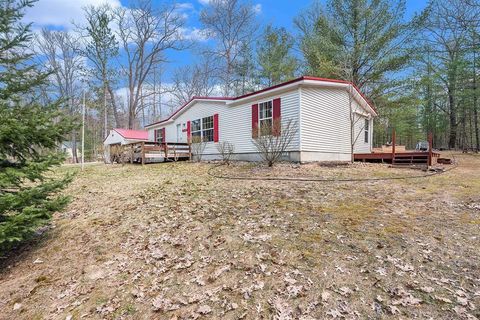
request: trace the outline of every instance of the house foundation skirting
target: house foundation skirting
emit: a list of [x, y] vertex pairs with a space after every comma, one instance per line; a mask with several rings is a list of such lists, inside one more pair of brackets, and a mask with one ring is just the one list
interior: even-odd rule
[[[290, 151], [285, 153], [281, 160], [283, 161], [300, 162], [321, 162], [326, 161], [343, 162], [347, 162], [351, 161], [351, 157], [350, 153], [331, 153], [325, 152], [301, 151]], [[251, 161], [253, 162], [262, 160], [260, 153], [253, 152], [251, 153], [235, 153], [232, 158], [232, 160], [245, 161]], [[205, 154], [202, 156], [202, 160], [221, 160], [221, 154]]]

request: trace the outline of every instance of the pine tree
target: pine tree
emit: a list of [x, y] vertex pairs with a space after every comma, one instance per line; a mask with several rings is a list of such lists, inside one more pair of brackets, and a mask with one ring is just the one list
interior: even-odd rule
[[238, 96], [238, 95], [242, 95], [255, 90], [255, 65], [251, 47], [248, 42], [243, 42], [240, 46], [237, 58], [234, 64], [234, 94]]
[[328, 0], [326, 8], [317, 3], [308, 11], [296, 18], [295, 23], [297, 27], [301, 32], [301, 48], [307, 64], [307, 70], [313, 75], [345, 79], [347, 74], [351, 80], [373, 99], [391, 89], [393, 83], [389, 78], [392, 74], [403, 71], [410, 59], [411, 49], [406, 44], [416, 31], [416, 26], [422, 21], [423, 16], [416, 17], [410, 22], [404, 22], [405, 0]]
[[55, 153], [56, 146], [72, 128], [71, 121], [60, 112], [60, 103], [49, 105], [41, 105], [37, 104], [40, 89], [45, 83], [49, 74], [40, 73], [31, 60], [32, 56], [28, 51], [28, 46], [31, 40], [30, 25], [21, 24], [25, 9], [32, 6], [35, 1], [29, 0], [3, 0], [0, 4], [0, 255], [13, 246], [31, 237], [38, 228], [46, 224], [53, 213], [63, 207], [68, 202], [66, 197], [54, 195], [71, 180], [69, 176], [59, 180], [51, 178], [49, 172], [52, 166], [60, 164], [63, 160], [63, 155]]
[[267, 86], [270, 86], [292, 79], [297, 68], [297, 61], [290, 53], [294, 45], [294, 41], [291, 35], [283, 28], [275, 28], [269, 25], [265, 30], [261, 39], [258, 43], [257, 49], [258, 61], [260, 69], [260, 77]]
[[118, 113], [118, 108], [113, 89], [112, 84], [118, 75], [111, 63], [112, 60], [117, 57], [119, 53], [118, 42], [113, 31], [110, 26], [112, 24], [114, 17], [112, 13], [112, 9], [107, 5], [101, 6], [89, 6], [84, 9], [87, 25], [86, 27], [80, 28], [80, 32], [84, 35], [85, 41], [84, 49], [80, 50], [82, 55], [88, 59], [93, 66], [91, 72], [95, 79], [100, 82], [103, 90], [104, 136], [108, 135], [107, 120], [108, 116], [107, 111], [107, 101], [108, 95], [111, 102], [116, 127], [121, 127], [120, 115]]

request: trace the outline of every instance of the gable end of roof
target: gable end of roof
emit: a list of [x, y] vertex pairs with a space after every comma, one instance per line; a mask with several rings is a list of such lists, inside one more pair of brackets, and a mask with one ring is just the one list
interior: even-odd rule
[[259, 94], [274, 90], [279, 89], [283, 87], [307, 81], [314, 81], [332, 83], [343, 85], [351, 85], [359, 95], [371, 109], [377, 116], [378, 113], [372, 102], [365, 96], [355, 84], [349, 81], [344, 80], [332, 79], [309, 76], [303, 76], [298, 78], [276, 85], [253, 92], [239, 96], [235, 97], [203, 97], [195, 96], [191, 98], [188, 102], [183, 105], [178, 109], [171, 115], [166, 119], [149, 124], [144, 127], [146, 128], [165, 123], [171, 120], [182, 111], [194, 102], [197, 101], [207, 100], [212, 101], [220, 101], [228, 103], [234, 103], [239, 100], [245, 99]]

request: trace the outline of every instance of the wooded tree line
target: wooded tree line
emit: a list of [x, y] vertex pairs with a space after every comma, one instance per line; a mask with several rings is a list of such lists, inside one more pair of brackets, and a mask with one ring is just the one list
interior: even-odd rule
[[[433, 132], [437, 148], [480, 149], [477, 82], [480, 21], [480, 4], [473, 0], [431, 0], [424, 11], [407, 18], [405, 0], [328, 0], [326, 4], [314, 2], [294, 19], [295, 30], [289, 32], [284, 27], [261, 23], [254, 3], [241, 0], [212, 0], [199, 14], [201, 29], [189, 33], [181, 7], [171, 0], [156, 4], [149, 0], [136, 0], [128, 8], [88, 7], [84, 9], [85, 23], [76, 23], [73, 31], [41, 30], [32, 47], [45, 68], [53, 70], [50, 85], [45, 87], [43, 96], [46, 101], [62, 98], [68, 101], [68, 114], [79, 117], [82, 94], [87, 90], [87, 157], [95, 157], [108, 130], [113, 127], [141, 128], [145, 124], [164, 118], [192, 97], [213, 95], [236, 96], [279, 83], [303, 74], [349, 80], [355, 83], [377, 107], [380, 116], [375, 123], [375, 144], [388, 142], [393, 127], [401, 141], [411, 147], [419, 140], [425, 140], [427, 133]], [[166, 81], [165, 73], [172, 68], [171, 57], [183, 50], [190, 50], [196, 58], [191, 64], [179, 67], [172, 72], [173, 76]], [[73, 130], [68, 138], [75, 144], [78, 139], [78, 130]]]

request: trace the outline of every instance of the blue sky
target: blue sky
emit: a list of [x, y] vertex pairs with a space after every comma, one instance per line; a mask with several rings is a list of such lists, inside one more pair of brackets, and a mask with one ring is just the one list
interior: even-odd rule
[[[34, 7], [27, 12], [26, 21], [33, 21], [36, 29], [43, 27], [58, 29], [72, 29], [72, 21], [82, 22], [82, 7], [89, 5], [98, 5], [106, 2], [113, 6], [128, 6], [129, 0], [39, 0]], [[295, 29], [293, 23], [294, 18], [303, 10], [307, 9], [311, 3], [311, 0], [255, 0], [250, 1], [258, 10], [257, 19], [263, 25], [270, 23], [276, 26], [281, 26], [294, 33]], [[177, 0], [178, 4], [182, 5], [184, 14], [187, 18], [187, 30], [186, 32], [194, 36], [200, 28], [199, 17], [199, 13], [205, 5], [208, 5], [208, 0]], [[175, 67], [188, 64], [195, 58], [192, 52], [186, 51], [184, 52], [172, 52], [169, 57], [170, 63], [166, 70], [166, 74], [163, 79], [168, 82], [171, 72]], [[426, 6], [427, 1], [407, 0], [407, 18], [420, 11]], [[152, 0], [161, 4], [161, 0]]]

